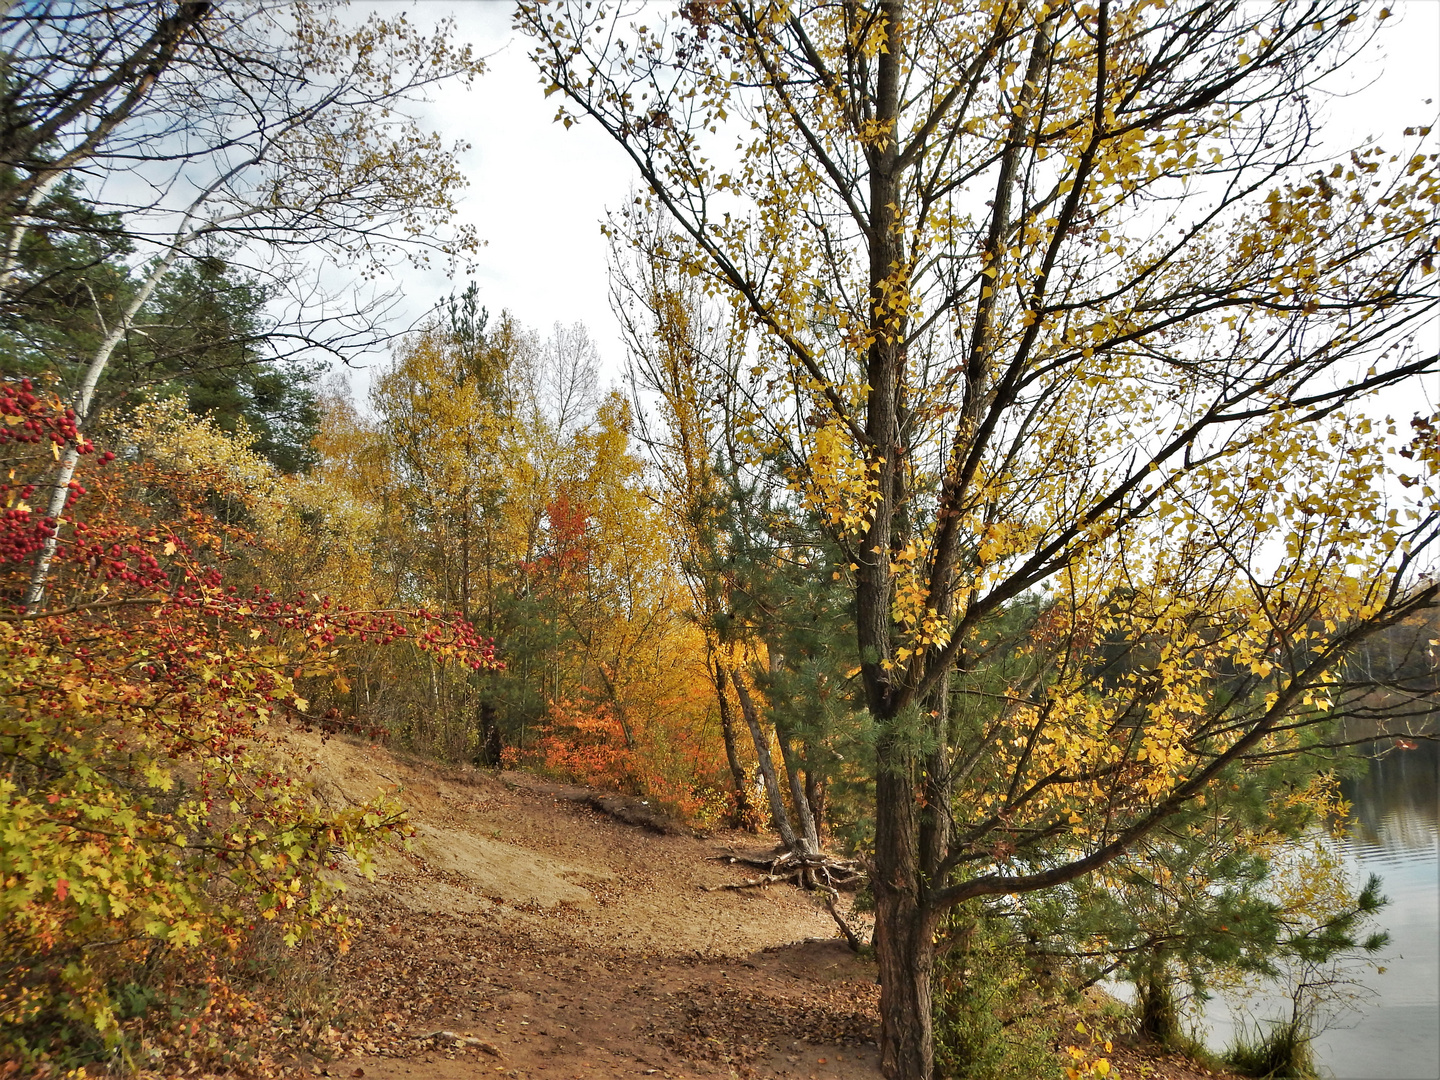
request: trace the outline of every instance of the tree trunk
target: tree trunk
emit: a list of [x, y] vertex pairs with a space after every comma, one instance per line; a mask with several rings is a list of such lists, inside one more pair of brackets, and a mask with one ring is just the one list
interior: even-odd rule
[[[805, 796], [814, 824], [817, 843], [823, 846], [825, 831], [826, 805], [826, 781], [823, 773], [807, 766], [805, 773]], [[814, 749], [807, 744], [806, 749], [807, 763], [813, 761]]]
[[495, 768], [500, 765], [503, 746], [501, 734], [494, 705], [487, 701], [482, 701], [478, 710], [479, 745], [476, 764], [489, 768]]
[[629, 719], [628, 712], [617, 697], [612, 697], [612, 706], [614, 714], [621, 726], [624, 743], [627, 750], [634, 751], [636, 744], [633, 729]]
[[625, 746], [627, 750], [633, 751], [637, 745], [628, 712], [619, 697], [617, 684], [611, 672], [619, 670], [619, 659], [613, 667], [600, 662], [596, 665], [597, 671], [604, 685], [614, 716], [620, 725]]
[[884, 915], [885, 932], [877, 935], [877, 956], [881, 986], [882, 1050], [881, 1074], [889, 1080], [934, 1080], [932, 1000], [932, 976], [934, 960], [934, 919], [912, 906], [891, 904], [879, 909]]
[[877, 778], [877, 818], [874, 890], [876, 901], [876, 948], [881, 988], [881, 1069], [887, 1080], [933, 1080], [932, 974], [933, 970], [935, 917], [928, 909], [917, 861], [917, 830], [913, 767], [903, 769], [882, 767]]
[[799, 765], [788, 733], [778, 721], [775, 725], [776, 735], [786, 773], [791, 797], [801, 829], [800, 836], [807, 854], [819, 853], [818, 833], [810, 805], [806, 797], [800, 775]]
[[716, 692], [723, 740], [735, 796], [735, 811], [736, 825], [744, 821], [750, 809], [748, 784], [744, 769], [739, 759], [734, 727], [734, 718], [729, 695], [729, 679], [722, 661], [716, 656], [713, 661], [713, 679]]
[[879, 499], [856, 557], [856, 625], [867, 704], [879, 730], [876, 751], [876, 825], [873, 888], [876, 901], [876, 941], [881, 987], [881, 1067], [886, 1080], [933, 1080], [932, 978], [935, 918], [928, 906], [929, 885], [921, 867], [920, 766], [909, 746], [909, 727], [924, 720], [904, 707], [904, 667], [893, 663], [891, 556], [906, 545], [911, 530], [900, 460], [906, 452], [901, 425], [906, 360], [903, 345], [908, 329], [908, 313], [897, 299], [908, 295], [906, 240], [910, 225], [899, 216], [902, 167], [898, 139], [901, 117], [901, 66], [906, 50], [904, 0], [881, 0], [878, 6], [888, 46], [875, 57], [874, 125], [889, 136], [875, 141], [867, 153], [869, 193], [868, 268], [871, 342], [866, 358], [865, 436]]
[[1156, 952], [1152, 957], [1143, 975], [1136, 983], [1138, 1000], [1139, 1027], [1142, 1034], [1158, 1044], [1172, 1046], [1181, 1033], [1178, 1011], [1173, 992], [1173, 986], [1167, 971], [1164, 955]]
[[794, 832], [780, 792], [774, 765], [769, 751], [768, 740], [764, 737], [760, 724], [757, 710], [738, 672], [732, 671], [731, 676], [746, 721], [752, 736], [775, 825], [787, 849], [793, 852], [799, 852], [803, 849]]

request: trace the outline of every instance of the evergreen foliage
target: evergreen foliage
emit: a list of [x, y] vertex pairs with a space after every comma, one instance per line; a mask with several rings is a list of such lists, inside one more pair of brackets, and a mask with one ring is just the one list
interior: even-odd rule
[[[158, 286], [104, 372], [97, 390], [96, 413], [108, 409], [121, 418], [146, 400], [183, 394], [196, 416], [211, 416], [223, 430], [234, 432], [242, 425], [255, 437], [255, 449], [284, 472], [302, 472], [314, 462], [312, 442], [318, 430], [317, 381], [323, 365], [299, 355], [275, 355], [284, 342], [271, 337], [273, 321], [266, 312], [270, 292], [217, 252], [181, 262]], [[7, 372], [43, 381], [64, 397], [72, 396], [115, 308], [122, 307], [135, 288], [134, 246], [120, 213], [97, 211], [73, 177], [68, 177], [43, 201], [21, 243], [14, 279], [0, 297], [0, 344]]]
[[935, 992], [936, 1074], [951, 1080], [1058, 1080], [1062, 1073], [1055, 1051], [1057, 1032], [1045, 1015], [1053, 1015], [1059, 1000], [1047, 987], [1010, 927], [961, 910], [948, 917], [945, 930], [947, 946], [937, 963]]

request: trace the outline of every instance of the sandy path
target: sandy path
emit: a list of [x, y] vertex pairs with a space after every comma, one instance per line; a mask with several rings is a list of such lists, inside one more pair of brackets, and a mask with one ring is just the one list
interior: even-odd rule
[[[791, 887], [706, 891], [745, 875], [716, 856], [758, 847], [754, 835], [727, 832], [706, 839], [657, 833], [616, 821], [577, 800], [585, 792], [522, 775], [443, 769], [358, 743], [296, 734], [291, 742], [300, 768], [309, 767], [318, 797], [335, 804], [352, 803], [387, 788], [400, 790], [417, 831], [409, 851], [387, 853], [370, 883], [354, 877], [350, 896], [365, 925], [352, 950], [334, 962], [351, 1022], [329, 1034], [328, 1060], [303, 1057], [289, 1069], [293, 1074], [398, 1080], [473, 1080], [484, 1077], [606, 1080], [631, 1077], [876, 1079], [878, 1075], [875, 967], [844, 947], [826, 910]], [[1213, 1074], [1178, 1056], [1117, 1044], [1113, 1058], [1122, 1075], [1160, 1080], [1205, 1080]]]
[[818, 1077], [851, 1080], [877, 1077], [874, 966], [855, 958], [840, 941], [828, 912], [791, 887], [713, 891], [705, 888], [745, 877], [715, 856], [736, 848], [755, 849], [757, 838], [736, 832], [703, 839], [656, 833], [620, 823], [567, 797], [576, 791], [517, 774], [496, 777], [468, 770], [440, 770], [345, 740], [296, 735], [294, 745], [301, 764], [313, 761], [317, 794], [332, 803], [349, 803], [397, 784], [418, 832], [408, 853], [387, 853], [374, 882], [353, 881], [351, 897], [367, 928], [335, 968], [357, 1021], [331, 1038], [335, 1060], [305, 1063], [303, 1070], [321, 1075], [426, 1080], [480, 1077]]

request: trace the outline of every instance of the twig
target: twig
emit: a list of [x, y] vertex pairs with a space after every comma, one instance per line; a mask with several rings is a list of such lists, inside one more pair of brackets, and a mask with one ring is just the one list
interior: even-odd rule
[[440, 1040], [447, 1040], [463, 1046], [473, 1046], [495, 1056], [499, 1056], [498, 1048], [476, 1037], [463, 1035], [447, 1030], [440, 1030], [419, 1036], [419, 1041]]
[[0, 622], [24, 622], [57, 617], [79, 612], [85, 612], [132, 605], [161, 605], [166, 604], [168, 597], [150, 597], [124, 598], [78, 604], [63, 608], [11, 614], [0, 614]]

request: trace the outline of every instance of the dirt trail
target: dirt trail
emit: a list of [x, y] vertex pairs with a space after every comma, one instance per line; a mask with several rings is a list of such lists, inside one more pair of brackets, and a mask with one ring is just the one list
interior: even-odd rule
[[[350, 896], [366, 927], [335, 967], [351, 1022], [327, 1035], [330, 1057], [296, 1062], [299, 1074], [395, 1080], [676, 1078], [874, 1080], [879, 1077], [876, 970], [845, 947], [828, 912], [809, 896], [789, 886], [707, 891], [747, 875], [716, 857], [733, 850], [754, 851], [760, 842], [748, 833], [722, 833], [702, 839], [627, 825], [587, 804], [593, 793], [528, 777], [404, 762], [385, 750], [339, 739], [297, 734], [291, 738], [297, 765], [308, 766], [320, 799], [342, 806], [398, 786], [418, 832], [409, 852], [386, 853], [372, 882], [352, 875]], [[1112, 1056], [1120, 1075], [1158, 1080], [1203, 1080], [1213, 1074], [1176, 1055], [1117, 1045]], [[647, 806], [632, 805], [621, 816], [639, 822], [651, 817]]]
[[293, 740], [299, 763], [313, 762], [317, 795], [335, 804], [351, 803], [398, 784], [418, 831], [409, 853], [386, 853], [374, 881], [352, 880], [350, 895], [367, 928], [335, 968], [359, 1021], [331, 1038], [335, 1060], [306, 1066], [322, 1075], [428, 1080], [486, 1077], [809, 1077], [857, 1080], [878, 1077], [874, 969], [848, 952], [825, 909], [792, 887], [707, 891], [708, 887], [745, 880], [742, 871], [716, 859], [728, 850], [757, 848], [755, 836], [728, 832], [704, 839], [663, 834], [619, 822], [579, 801], [584, 792], [519, 774], [492, 775], [402, 762], [382, 749], [298, 734]]

